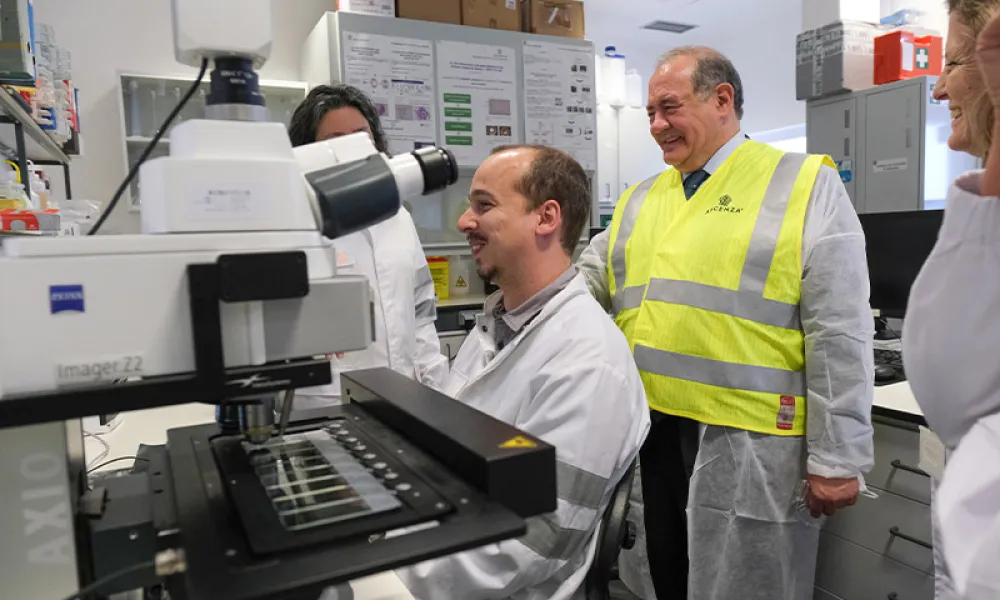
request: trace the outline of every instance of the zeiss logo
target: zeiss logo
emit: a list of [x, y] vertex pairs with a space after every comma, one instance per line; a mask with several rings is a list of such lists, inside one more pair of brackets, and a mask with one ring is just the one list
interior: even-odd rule
[[85, 303], [83, 285], [61, 285], [59, 286], [50, 286], [50, 311], [53, 315], [65, 312], [77, 312], [81, 313], [85, 312]]

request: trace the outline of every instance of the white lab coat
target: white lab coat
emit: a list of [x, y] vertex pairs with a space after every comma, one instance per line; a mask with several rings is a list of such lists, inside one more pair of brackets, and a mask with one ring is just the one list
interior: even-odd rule
[[337, 259], [337, 273], [363, 275], [369, 279], [374, 305], [375, 342], [364, 351], [346, 353], [342, 358], [332, 357], [333, 380], [331, 384], [298, 390], [295, 399], [295, 409], [340, 403], [340, 372], [377, 367], [388, 367], [431, 387], [441, 388], [448, 373], [448, 359], [442, 355], [435, 327], [436, 313], [436, 300], [432, 278], [412, 218], [404, 207], [393, 217], [366, 229], [333, 241]]
[[649, 428], [648, 410], [642, 383], [623, 335], [588, 292], [582, 277], [578, 275], [499, 353], [493, 338], [494, 318], [481, 315], [456, 357], [445, 391], [453, 397], [536, 436], [556, 447], [558, 500], [557, 512], [528, 520], [527, 536], [399, 570], [399, 576], [414, 595], [421, 600], [529, 599], [564, 600], [583, 598], [583, 584], [595, 553], [596, 529], [614, 488], [636, 456]]
[[950, 191], [944, 221], [936, 246], [912, 288], [904, 324], [903, 353], [911, 388], [928, 422], [948, 448], [953, 448], [934, 505], [940, 525], [945, 558], [956, 591], [966, 600], [1000, 599], [1000, 408], [1000, 199], [978, 196], [981, 171], [961, 176]]

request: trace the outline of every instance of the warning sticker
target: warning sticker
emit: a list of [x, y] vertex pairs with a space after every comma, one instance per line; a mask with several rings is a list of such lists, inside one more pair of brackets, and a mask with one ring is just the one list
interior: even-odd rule
[[499, 448], [507, 449], [512, 448], [533, 448], [538, 447], [536, 443], [522, 436], [517, 436], [499, 445]]
[[792, 430], [795, 414], [795, 398], [791, 396], [780, 396], [780, 406], [778, 411], [776, 427], [780, 430]]
[[458, 288], [463, 288], [468, 287], [468, 284], [464, 278], [464, 277], [460, 275], [457, 279], [455, 285]]

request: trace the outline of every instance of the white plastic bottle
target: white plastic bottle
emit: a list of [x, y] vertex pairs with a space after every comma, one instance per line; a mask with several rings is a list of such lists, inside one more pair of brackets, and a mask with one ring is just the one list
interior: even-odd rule
[[640, 108], [644, 106], [643, 102], [642, 79], [637, 70], [633, 69], [628, 69], [625, 74], [626, 84], [626, 104], [631, 107]]
[[615, 106], [624, 106], [626, 98], [626, 63], [624, 55], [618, 54], [615, 46], [606, 46], [600, 69], [606, 103]]
[[31, 200], [36, 210], [46, 210], [49, 208], [48, 203], [48, 192], [45, 184], [38, 172], [34, 169], [30, 167], [29, 171], [30, 175], [29, 177], [31, 192]]

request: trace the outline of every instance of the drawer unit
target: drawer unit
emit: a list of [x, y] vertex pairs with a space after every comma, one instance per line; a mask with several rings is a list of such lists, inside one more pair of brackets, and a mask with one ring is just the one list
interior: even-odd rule
[[830, 534], [821, 532], [815, 586], [828, 595], [816, 597], [826, 599], [830, 597], [846, 600], [934, 600], [934, 577], [911, 568], [896, 561]]
[[439, 333], [439, 338], [441, 349], [441, 353], [449, 359], [449, 364], [452, 363], [457, 356], [462, 344], [467, 337], [467, 333], [463, 331], [455, 332], [443, 332]]
[[930, 506], [887, 492], [880, 492], [879, 498], [873, 499], [862, 497], [855, 506], [838, 513], [826, 521], [823, 531], [933, 576], [934, 570], [932, 549], [922, 544], [929, 545], [932, 540]]
[[875, 463], [873, 469], [866, 477], [867, 485], [887, 491], [927, 504], [931, 501], [931, 483], [928, 475], [919, 470], [919, 431], [916, 426], [874, 417], [874, 439]]

